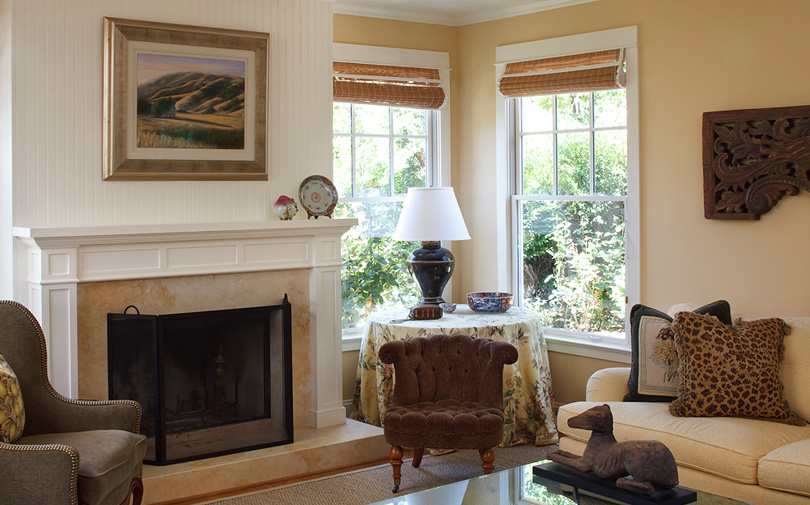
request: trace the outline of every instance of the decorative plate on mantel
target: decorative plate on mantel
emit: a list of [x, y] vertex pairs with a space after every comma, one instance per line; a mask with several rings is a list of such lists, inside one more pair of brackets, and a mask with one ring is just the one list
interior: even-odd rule
[[330, 179], [320, 175], [312, 175], [303, 180], [299, 187], [298, 195], [301, 204], [307, 212], [308, 218], [323, 216], [331, 217], [338, 200], [338, 194], [336, 189]]

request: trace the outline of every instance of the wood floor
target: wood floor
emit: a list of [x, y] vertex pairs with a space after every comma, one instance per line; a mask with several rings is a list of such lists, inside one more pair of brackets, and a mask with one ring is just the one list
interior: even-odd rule
[[[192, 499], [186, 499], [161, 502], [155, 505], [194, 505], [210, 501], [232, 497], [247, 493], [266, 490], [272, 488], [306, 481], [330, 476], [353, 471], [365, 469], [389, 463], [389, 458], [379, 460], [359, 465], [353, 465], [328, 471], [314, 473], [306, 476], [302, 476], [295, 478], [285, 479], [264, 483], [249, 486], [235, 490], [230, 490], [226, 492], [214, 493], [196, 497]], [[404, 460], [413, 457], [413, 450], [405, 450]]]
[[298, 428], [295, 432], [295, 443], [168, 465], [144, 465], [144, 505], [176, 505], [195, 504], [257, 491], [368, 467], [384, 463], [390, 447], [386, 442], [381, 428], [347, 419], [346, 424], [316, 429], [310, 427]]

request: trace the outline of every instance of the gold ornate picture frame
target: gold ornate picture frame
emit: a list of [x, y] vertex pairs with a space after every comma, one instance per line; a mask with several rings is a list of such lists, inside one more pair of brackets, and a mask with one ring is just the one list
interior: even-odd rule
[[110, 18], [104, 18], [103, 155], [103, 180], [267, 180], [267, 148], [268, 54], [269, 34], [264, 33]]

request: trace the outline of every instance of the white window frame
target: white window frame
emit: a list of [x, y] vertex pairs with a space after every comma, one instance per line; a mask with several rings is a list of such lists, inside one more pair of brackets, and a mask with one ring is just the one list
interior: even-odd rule
[[[438, 125], [440, 113], [435, 110], [426, 110], [426, 124], [425, 135], [403, 135], [394, 133], [393, 116], [389, 116], [389, 133], [383, 134], [355, 133], [354, 128], [355, 116], [354, 107], [361, 104], [347, 104], [351, 111], [351, 131], [347, 133], [333, 133], [333, 137], [344, 137], [350, 139], [354, 146], [354, 140], [358, 137], [372, 137], [389, 139], [389, 166], [393, 166], [395, 153], [394, 144], [397, 138], [420, 139], [425, 139], [427, 143], [426, 148], [426, 187], [434, 187], [438, 178], [437, 169], [439, 165], [436, 154], [439, 141], [437, 137]], [[341, 195], [341, 202], [371, 202], [375, 203], [392, 202], [404, 202], [406, 194], [392, 196], [362, 197]], [[356, 166], [354, 149], [352, 155], [352, 195], [356, 192], [355, 170]], [[393, 187], [394, 173], [390, 173], [389, 187]], [[389, 110], [399, 107], [390, 106]]]
[[[553, 328], [543, 329], [550, 350], [560, 352], [626, 363], [630, 362], [629, 316], [630, 308], [641, 300], [640, 263], [640, 218], [638, 80], [637, 26], [615, 29], [498, 47], [496, 51], [496, 82], [502, 76], [507, 63], [606, 50], [624, 48], [626, 56], [627, 130], [627, 187], [625, 233], [626, 261], [626, 284], [625, 337], [624, 341], [596, 340], [580, 333]], [[504, 259], [498, 272], [513, 291], [517, 291], [519, 279], [519, 254], [516, 246], [522, 233], [518, 228], [518, 200], [515, 196], [515, 134], [514, 99], [509, 99], [496, 92], [497, 108], [497, 156], [499, 177], [508, 191], [502, 197], [501, 207], [506, 209], [506, 217], [503, 221], [507, 239], [500, 244], [499, 257]]]
[[[445, 105], [438, 111], [431, 111], [427, 114], [429, 143], [432, 143], [433, 149], [428, 148], [429, 161], [425, 184], [430, 187], [439, 186], [450, 186], [451, 147], [450, 126], [451, 122], [449, 53], [445, 52], [403, 49], [340, 43], [332, 43], [333, 61], [357, 63], [402, 66], [438, 69], [442, 88], [446, 97]], [[343, 351], [359, 350], [362, 337], [362, 327], [351, 330], [344, 330], [342, 335]], [[404, 195], [400, 197], [360, 197], [342, 198], [343, 202], [381, 202], [404, 201]], [[452, 278], [445, 289], [452, 290]]]

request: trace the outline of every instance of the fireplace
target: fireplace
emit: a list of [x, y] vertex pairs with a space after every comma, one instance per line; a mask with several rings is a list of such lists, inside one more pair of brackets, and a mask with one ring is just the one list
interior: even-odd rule
[[149, 440], [146, 462], [161, 465], [288, 443], [293, 441], [291, 322], [291, 306], [286, 295], [281, 305], [158, 315], [140, 315], [133, 306], [118, 314], [108, 314], [108, 382], [110, 399], [133, 399], [141, 404], [143, 411], [141, 431]]
[[49, 375], [56, 391], [74, 398], [103, 398], [108, 392], [106, 313], [119, 312], [130, 302], [138, 306], [143, 313], [178, 313], [279, 303], [277, 294], [287, 292], [296, 309], [293, 322], [294, 426], [318, 428], [345, 424], [345, 409], [342, 402], [341, 373], [340, 304], [341, 235], [358, 222], [354, 218], [309, 220], [110, 226], [70, 228], [14, 228], [14, 236], [27, 246], [27, 304], [43, 326], [49, 353]]

